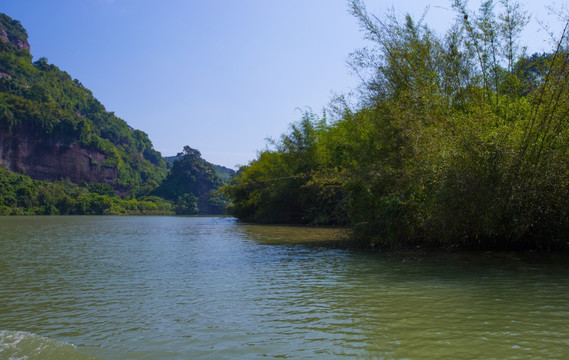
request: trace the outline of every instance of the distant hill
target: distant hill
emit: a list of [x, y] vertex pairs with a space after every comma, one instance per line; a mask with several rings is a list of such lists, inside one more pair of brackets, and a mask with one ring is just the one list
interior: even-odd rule
[[[228, 182], [236, 173], [236, 171], [229, 168], [223, 166], [210, 163], [208, 163], [212, 165], [216, 172], [219, 177], [226, 182]], [[163, 158], [170, 164], [173, 164], [175, 160], [180, 159], [180, 156], [167, 156]]]
[[[188, 146], [185, 146], [182, 152], [166, 159], [172, 163], [172, 167], [169, 172], [166, 178], [162, 183], [152, 194], [169, 200], [173, 202], [177, 213], [182, 214], [192, 214], [196, 213], [205, 214], [217, 214], [224, 213], [227, 202], [219, 196], [216, 192], [218, 188], [228, 182], [229, 175], [225, 176], [228, 180], [224, 180], [214, 165], [204, 160], [199, 151]], [[225, 169], [231, 172], [231, 170], [220, 166], [216, 167], [220, 169]]]

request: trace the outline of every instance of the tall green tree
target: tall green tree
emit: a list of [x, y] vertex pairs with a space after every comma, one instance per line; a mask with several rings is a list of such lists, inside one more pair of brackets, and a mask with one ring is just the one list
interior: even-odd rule
[[152, 194], [163, 197], [174, 202], [176, 206], [176, 213], [181, 214], [219, 214], [224, 213], [225, 202], [219, 199], [215, 196], [215, 192], [223, 183], [212, 165], [203, 159], [199, 151], [188, 146], [184, 146], [183, 152], [178, 153], [176, 158], [170, 171], [165, 179]]

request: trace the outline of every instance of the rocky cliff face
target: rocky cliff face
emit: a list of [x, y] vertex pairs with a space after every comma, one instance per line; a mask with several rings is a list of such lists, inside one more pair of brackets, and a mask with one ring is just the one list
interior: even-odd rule
[[[24, 174], [39, 180], [54, 180], [69, 179], [76, 184], [84, 181], [91, 183], [95, 182], [115, 184], [118, 174], [118, 169], [101, 166], [105, 159], [104, 154], [95, 150], [82, 148], [76, 141], [68, 144], [59, 139], [39, 134], [37, 129], [33, 129], [28, 123], [27, 119], [18, 119], [15, 126], [9, 127], [5, 124], [0, 124], [0, 165], [15, 172]], [[8, 46], [0, 47], [1, 51], [25, 50], [30, 51], [27, 32], [20, 22], [0, 13], [0, 46], [4, 42]], [[12, 79], [12, 75], [0, 70], [0, 78]], [[0, 104], [1, 111], [4, 104]], [[7, 108], [4, 105], [4, 114]]]
[[12, 19], [4, 14], [0, 14], [0, 41], [8, 42], [16, 47], [16, 48], [25, 50], [30, 51], [30, 46], [27, 39], [27, 33], [19, 21]]
[[24, 49], [30, 51], [30, 46], [27, 40], [28, 39], [20, 39], [7, 33], [6, 29], [0, 26], [0, 41], [3, 41], [8, 42], [15, 46], [19, 49]]
[[[72, 181], [78, 183], [82, 181], [93, 182], [112, 182], [116, 177], [116, 169], [101, 168], [98, 164], [104, 162], [104, 155], [99, 153], [81, 148], [78, 144], [64, 144], [48, 137], [40, 137], [20, 122], [18, 126], [10, 130], [0, 125], [0, 165], [10, 170], [28, 175], [35, 179], [46, 180], [56, 180], [68, 178]], [[9, 43], [18, 49], [30, 51], [30, 46], [27, 40], [27, 33], [18, 21], [10, 18], [4, 14], [0, 14], [0, 42]], [[12, 79], [10, 74], [0, 71], [0, 78]]]
[[0, 164], [13, 171], [25, 174], [33, 178], [43, 180], [57, 180], [69, 178], [73, 183], [88, 182], [113, 183], [118, 175], [116, 169], [103, 167], [101, 165], [105, 159], [104, 155], [98, 152], [82, 148], [77, 143], [66, 144], [48, 137], [39, 137], [30, 130], [21, 126], [9, 133], [0, 127]]

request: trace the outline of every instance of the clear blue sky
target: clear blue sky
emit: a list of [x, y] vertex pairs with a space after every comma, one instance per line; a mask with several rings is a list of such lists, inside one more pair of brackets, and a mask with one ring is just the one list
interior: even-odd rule
[[[333, 94], [348, 93], [356, 88], [358, 81], [350, 72], [346, 62], [349, 53], [367, 44], [362, 38], [357, 22], [348, 12], [347, 0], [0, 0], [0, 11], [20, 21], [28, 31], [31, 51], [35, 59], [43, 56], [81, 82], [110, 110], [134, 127], [147, 132], [156, 149], [165, 156], [174, 155], [186, 145], [199, 149], [206, 160], [233, 168], [254, 159], [257, 150], [264, 149], [266, 137], [278, 138], [301, 114], [297, 109], [311, 108], [318, 113], [327, 105]], [[442, 32], [453, 20], [449, 0], [414, 1], [408, 0], [390, 1], [366, 0], [369, 12], [380, 14], [393, 7], [401, 15], [407, 12], [420, 17], [427, 5], [432, 5], [425, 21]], [[526, 7], [534, 18], [523, 38], [530, 52], [550, 49], [542, 41], [547, 37], [534, 20], [539, 18], [559, 28], [548, 15], [542, 2], [527, 0]], [[480, 1], [470, 1], [475, 9]]]

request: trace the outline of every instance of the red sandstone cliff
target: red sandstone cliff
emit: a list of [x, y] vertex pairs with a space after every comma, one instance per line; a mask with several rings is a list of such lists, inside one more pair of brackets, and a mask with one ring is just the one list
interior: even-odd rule
[[13, 171], [25, 174], [35, 179], [46, 180], [57, 180], [69, 178], [73, 183], [89, 182], [113, 183], [117, 177], [117, 169], [102, 167], [101, 165], [105, 159], [104, 155], [96, 151], [85, 149], [74, 143], [68, 144], [46, 137], [39, 137], [31, 131], [20, 126], [18, 129], [13, 130], [9, 133], [4, 129], [0, 128], [0, 164]]
[[[20, 119], [19, 124], [9, 130], [4, 126], [0, 126], [0, 165], [10, 170], [27, 175], [35, 179], [44, 180], [52, 180], [69, 179], [76, 184], [85, 181], [89, 183], [97, 182], [114, 184], [118, 175], [117, 168], [109, 168], [101, 166], [105, 159], [105, 155], [97, 151], [83, 148], [76, 142], [68, 144], [51, 137], [39, 135], [29, 127], [24, 119]], [[13, 45], [18, 49], [30, 51], [30, 46], [27, 40], [27, 35], [20, 23], [5, 16], [0, 24], [0, 42], [7, 42]], [[10, 74], [0, 71], [0, 78], [13, 79]], [[5, 28], [7, 23], [10, 28]]]

